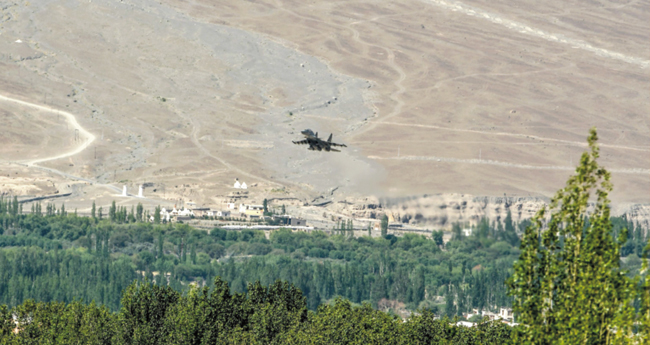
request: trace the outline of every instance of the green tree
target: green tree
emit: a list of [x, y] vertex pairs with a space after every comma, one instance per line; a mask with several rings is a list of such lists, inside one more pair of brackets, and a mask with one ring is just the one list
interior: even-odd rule
[[100, 206], [98, 210], [98, 219], [101, 220], [103, 219], [103, 208]]
[[135, 282], [128, 287], [124, 293], [121, 301], [122, 307], [118, 316], [118, 332], [117, 336], [120, 344], [165, 344], [164, 337], [170, 332], [165, 321], [169, 311], [173, 309], [174, 304], [181, 298], [180, 294], [168, 286], [160, 286], [146, 281], [142, 283]]
[[271, 214], [268, 209], [268, 203], [267, 199], [264, 199], [263, 202], [263, 215], [266, 216], [270, 216]]
[[[617, 243], [613, 237], [608, 194], [612, 189], [609, 172], [597, 164], [599, 153], [596, 130], [592, 129], [588, 138], [589, 151], [583, 154], [575, 174], [569, 178], [565, 187], [557, 192], [548, 208], [544, 207], [535, 215], [522, 240], [520, 259], [515, 262], [513, 275], [507, 282], [510, 294], [514, 297], [513, 307], [519, 323], [525, 325], [514, 332], [514, 343], [547, 344], [610, 344], [631, 341], [634, 316], [632, 302], [635, 297], [635, 284], [620, 268], [620, 247], [627, 237], [624, 230]], [[595, 198], [596, 204], [588, 213], [589, 200]]]
[[13, 333], [15, 325], [12, 314], [6, 305], [0, 305], [0, 339], [6, 339], [10, 337]]
[[192, 264], [196, 264], [197, 255], [196, 250], [196, 246], [194, 243], [191, 247], [190, 254], [190, 260]]
[[143, 214], [144, 210], [143, 209], [143, 205], [140, 203], [137, 204], [136, 215], [136, 221], [138, 222], [142, 222], [144, 218], [143, 219]]
[[19, 205], [18, 201], [17, 196], [15, 196], [13, 197], [12, 206], [11, 215], [16, 216], [18, 213], [19, 209]]
[[163, 252], [164, 246], [164, 238], [163, 233], [164, 232], [160, 231], [158, 237], [158, 245], [157, 258], [160, 259], [164, 258], [164, 250]]
[[452, 285], [448, 285], [446, 290], [445, 299], [445, 314], [450, 317], [455, 315], [457, 310], [454, 301], [455, 297], [453, 291]]
[[110, 207], [109, 208], [109, 218], [111, 222], [115, 222], [117, 219], [117, 209], [115, 201], [113, 200]]
[[433, 231], [432, 233], [432, 237], [436, 244], [436, 245], [441, 246], [444, 244], [443, 238], [444, 232], [441, 230], [437, 231]]
[[456, 241], [461, 241], [465, 238], [464, 237], [460, 224], [456, 222], [452, 224], [452, 236], [451, 240]]
[[161, 222], [161, 208], [160, 206], [156, 206], [154, 210], [154, 224], [160, 224]]
[[518, 246], [519, 244], [519, 238], [516, 232], [515, 227], [512, 220], [512, 215], [510, 210], [508, 210], [507, 215], [504, 221], [505, 224], [503, 238], [504, 236], [504, 240], [511, 244], [513, 246]]
[[91, 209], [91, 217], [94, 219], [96, 219], [96, 206], [95, 201], [93, 201]]
[[382, 237], [386, 237], [387, 236], [388, 224], [388, 218], [386, 214], [385, 213], [382, 217], [380, 227], [381, 225], [381, 235]]

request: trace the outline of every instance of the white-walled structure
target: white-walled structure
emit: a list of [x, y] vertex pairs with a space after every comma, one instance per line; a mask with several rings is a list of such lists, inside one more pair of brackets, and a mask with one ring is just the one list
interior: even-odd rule
[[[177, 209], [174, 205], [173, 210], [169, 211], [164, 208], [162, 208], [160, 212], [161, 218], [161, 220], [168, 222], [169, 222], [175, 217], [189, 217], [194, 216], [194, 212], [191, 210], [183, 207], [182, 209]], [[153, 220], [153, 216], [151, 219]]]
[[234, 184], [233, 188], [234, 187], [236, 189], [240, 189], [241, 187], [241, 185], [239, 181], [237, 180]]
[[143, 185], [140, 185], [139, 188], [138, 196], [139, 198], [143, 198]]
[[122, 196], [124, 197], [128, 196], [127, 193], [127, 186], [125, 185], [124, 184], [123, 189]]

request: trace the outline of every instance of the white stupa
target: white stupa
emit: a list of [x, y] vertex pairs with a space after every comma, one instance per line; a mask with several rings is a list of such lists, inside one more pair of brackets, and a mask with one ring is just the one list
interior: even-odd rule
[[245, 182], [243, 182], [240, 187], [242, 189], [247, 189], [247, 186]]
[[239, 181], [237, 179], [236, 182], [235, 182], [233, 187], [236, 189], [240, 189], [241, 187], [241, 185]]

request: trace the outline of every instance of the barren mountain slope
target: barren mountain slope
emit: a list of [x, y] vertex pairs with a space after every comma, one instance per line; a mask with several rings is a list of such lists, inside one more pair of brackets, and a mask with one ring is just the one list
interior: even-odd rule
[[348, 130], [353, 145], [362, 148], [362, 154], [378, 161], [387, 173], [381, 190], [389, 195], [408, 195], [426, 192], [463, 192], [478, 195], [549, 195], [563, 183], [583, 150], [588, 129], [595, 125], [599, 130], [603, 149], [602, 163], [614, 171], [615, 201], [648, 202], [650, 183], [650, 133], [647, 122], [650, 101], [648, 48], [650, 3], [646, 1], [613, 2], [559, 1], [544, 2], [468, 1], [370, 1], [338, 2], [264, 1], [235, 3], [194, 0], [187, 2], [167, 1], [192, 16], [207, 21], [264, 33], [328, 63], [333, 69], [370, 81], [373, 96], [368, 103], [377, 115], [361, 124], [350, 123]]
[[[51, 189], [72, 192], [71, 200], [88, 202], [96, 196], [107, 202], [127, 184], [132, 192], [143, 182], [151, 203], [192, 201], [216, 206], [230, 195], [235, 177], [251, 186], [247, 201], [259, 202], [263, 197], [294, 196], [305, 198], [323, 194], [340, 199], [350, 195], [404, 196], [449, 193], [495, 196], [548, 196], [561, 187], [585, 148], [587, 129], [597, 126], [601, 137], [603, 164], [613, 172], [615, 188], [613, 200], [618, 203], [650, 203], [650, 130], [647, 123], [650, 100], [648, 49], [650, 2], [568, 1], [535, 2], [414, 0], [400, 1], [258, 1], [254, 2], [114, 0], [74, 1], [38, 0], [0, 3], [0, 116], [7, 119], [1, 141], [0, 176], [19, 175], [52, 181]], [[291, 143], [305, 127], [349, 145], [340, 153], [310, 152]], [[3, 193], [19, 191], [14, 182]]]

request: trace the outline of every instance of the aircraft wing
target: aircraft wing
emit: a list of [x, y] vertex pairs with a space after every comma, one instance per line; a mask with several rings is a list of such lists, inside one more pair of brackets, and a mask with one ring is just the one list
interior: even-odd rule
[[298, 141], [291, 141], [295, 144], [309, 144], [309, 141], [307, 140], [302, 140]]
[[346, 147], [348, 147], [344, 144], [331, 143], [330, 146]]

